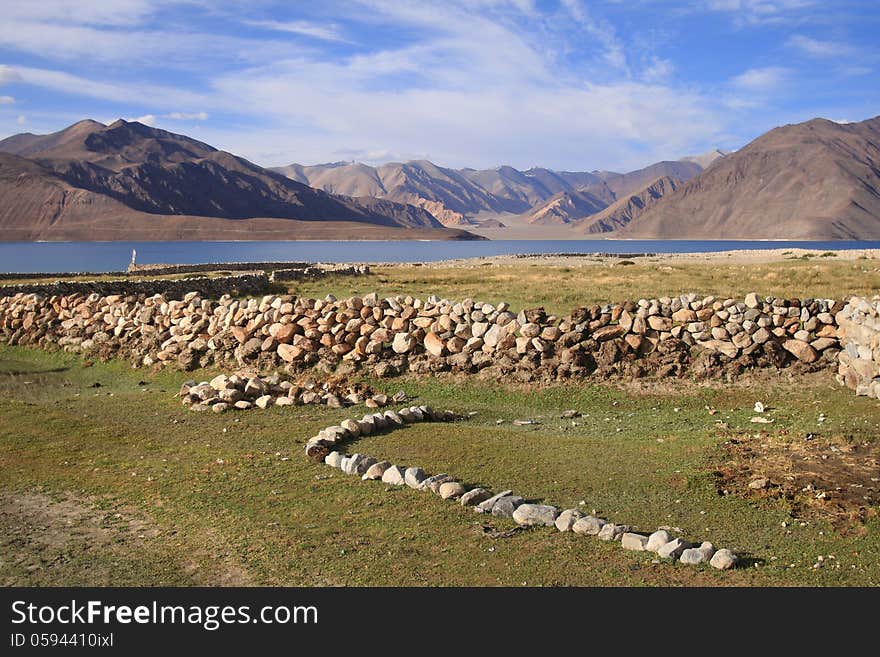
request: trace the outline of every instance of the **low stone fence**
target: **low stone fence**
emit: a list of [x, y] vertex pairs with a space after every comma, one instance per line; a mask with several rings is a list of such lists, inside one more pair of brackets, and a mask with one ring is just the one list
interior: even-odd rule
[[428, 406], [411, 407], [365, 415], [362, 419], [347, 419], [336, 425], [325, 428], [306, 442], [306, 455], [316, 462], [321, 462], [366, 481], [380, 481], [385, 484], [432, 492], [444, 500], [458, 501], [463, 507], [472, 506], [475, 512], [510, 518], [522, 527], [537, 526], [555, 527], [559, 531], [595, 536], [601, 540], [619, 542], [624, 549], [655, 554], [659, 557], [691, 565], [708, 564], [719, 570], [727, 570], [737, 565], [738, 557], [728, 549], [717, 550], [710, 541], [692, 542], [672, 535], [663, 527], [649, 534], [635, 531], [628, 525], [616, 524], [592, 515], [586, 515], [578, 509], [560, 510], [553, 505], [529, 503], [509, 489], [495, 494], [482, 487], [468, 487], [447, 473], [429, 475], [420, 467], [395, 464], [358, 453], [346, 455], [337, 450], [344, 442], [374, 433], [385, 432], [422, 422], [451, 422], [460, 419], [451, 411], [437, 411]]
[[10, 298], [16, 295], [38, 295], [42, 297], [51, 297], [85, 295], [96, 295], [100, 296], [117, 295], [127, 296], [138, 295], [145, 297], [151, 295], [160, 295], [169, 299], [179, 299], [189, 293], [194, 292], [207, 297], [219, 297], [225, 294], [244, 295], [262, 294], [269, 288], [270, 280], [263, 272], [237, 275], [216, 277], [201, 277], [180, 279], [86, 281], [56, 281], [52, 282], [5, 285], [0, 286], [0, 297]]
[[839, 355], [838, 381], [853, 390], [859, 395], [865, 395], [875, 398], [880, 398], [880, 296], [871, 300], [854, 296], [849, 302], [836, 316], [842, 349]]
[[365, 275], [369, 274], [370, 270], [368, 265], [335, 265], [331, 266], [319, 265], [296, 268], [279, 269], [273, 270], [270, 276], [270, 280], [274, 282], [297, 280], [315, 279], [330, 275], [352, 276]]
[[169, 362], [187, 369], [211, 364], [249, 366], [266, 371], [285, 365], [290, 372], [318, 366], [328, 371], [364, 369], [381, 377], [404, 372], [426, 373], [455, 371], [514, 381], [551, 380], [590, 376], [680, 376], [687, 372], [699, 378], [735, 375], [751, 368], [792, 366], [804, 371], [836, 365], [839, 348], [835, 315], [844, 308], [844, 302], [827, 299], [780, 299], [749, 294], [742, 300], [686, 295], [576, 308], [566, 317], [551, 316], [540, 307], [515, 312], [504, 302], [496, 304], [469, 299], [458, 302], [431, 296], [423, 300], [407, 296], [380, 298], [376, 293], [339, 300], [331, 296], [321, 300], [276, 295], [247, 299], [225, 295], [215, 301], [196, 291], [175, 300], [163, 295], [82, 293], [67, 294], [53, 287], [41, 293], [0, 297], [0, 334], [10, 344], [29, 344], [95, 354], [99, 357], [125, 356], [138, 366]]

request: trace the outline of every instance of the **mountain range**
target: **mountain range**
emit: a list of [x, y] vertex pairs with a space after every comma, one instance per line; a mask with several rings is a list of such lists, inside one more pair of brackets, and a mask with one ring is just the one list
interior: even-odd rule
[[775, 128], [735, 152], [716, 150], [623, 173], [600, 170], [577, 172], [538, 168], [452, 169], [424, 160], [370, 166], [355, 162], [265, 168], [186, 136], [122, 120], [107, 125], [86, 119], [51, 135], [19, 134], [0, 141], [0, 240], [338, 239], [625, 238], [690, 239], [880, 239], [880, 116], [857, 123], [843, 124], [821, 119]]
[[418, 207], [368, 196], [359, 198], [331, 194], [302, 184], [196, 140], [139, 123], [120, 120], [108, 125], [86, 119], [51, 135], [18, 134], [0, 142], [0, 235], [4, 240], [265, 239], [289, 239], [342, 236], [457, 239], [474, 237], [463, 231], [445, 228], [430, 212]]

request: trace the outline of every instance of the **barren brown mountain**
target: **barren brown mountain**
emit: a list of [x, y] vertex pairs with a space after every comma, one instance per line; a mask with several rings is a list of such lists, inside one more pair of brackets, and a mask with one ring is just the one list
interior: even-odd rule
[[681, 185], [682, 181], [666, 176], [656, 180], [643, 189], [633, 194], [621, 198], [601, 211], [583, 219], [575, 229], [579, 232], [591, 234], [608, 233], [622, 228], [637, 218], [665, 196], [673, 192]]
[[548, 225], [571, 224], [599, 212], [608, 205], [605, 201], [587, 192], [569, 191], [562, 191], [540, 204], [524, 215], [528, 223], [534, 225]]
[[[537, 167], [522, 171], [509, 166], [502, 166], [491, 169], [449, 169], [424, 160], [401, 163], [389, 163], [376, 167], [354, 162], [305, 166], [297, 164], [272, 169], [295, 180], [329, 192], [353, 195], [368, 195], [420, 206], [428, 210], [444, 225], [466, 227], [474, 224], [473, 217], [480, 216], [482, 225], [486, 216], [508, 214], [521, 215], [534, 224], [557, 224], [570, 222], [600, 210], [623, 196], [639, 191], [659, 177], [669, 175], [685, 180], [701, 172], [701, 166], [693, 162], [661, 162], [630, 173], [557, 171]], [[546, 211], [551, 207], [559, 209], [557, 215]]]
[[822, 119], [777, 128], [759, 137], [742, 149], [719, 160], [701, 174], [655, 204], [618, 232], [621, 237], [711, 239], [880, 239], [880, 116], [859, 123], [841, 124]]
[[108, 126], [92, 121], [82, 121], [52, 135], [16, 135], [0, 142], [0, 200], [0, 240], [93, 239], [277, 239], [348, 238], [403, 239], [424, 238], [447, 239], [471, 238], [467, 232], [446, 229], [425, 209], [384, 199], [338, 196], [308, 186], [187, 137], [121, 119]]

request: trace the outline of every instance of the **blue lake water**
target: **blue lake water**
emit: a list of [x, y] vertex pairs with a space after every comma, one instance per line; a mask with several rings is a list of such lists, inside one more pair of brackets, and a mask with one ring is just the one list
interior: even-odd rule
[[880, 248], [880, 241], [770, 241], [632, 240], [540, 240], [500, 241], [462, 242], [438, 241], [371, 241], [361, 242], [339, 241], [205, 242], [84, 242], [0, 243], [0, 272], [46, 273], [123, 271], [129, 265], [133, 248], [137, 250], [137, 263], [142, 264], [165, 263], [181, 264], [262, 261], [378, 262], [430, 261], [511, 254], [556, 253], [667, 253], [712, 252], [740, 249], [803, 248], [818, 252], [829, 250]]

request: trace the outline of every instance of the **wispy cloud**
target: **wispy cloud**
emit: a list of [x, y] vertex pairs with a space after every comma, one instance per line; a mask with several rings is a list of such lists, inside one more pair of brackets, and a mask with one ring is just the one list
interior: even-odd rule
[[844, 42], [827, 40], [819, 40], [800, 34], [791, 36], [786, 43], [789, 47], [791, 47], [813, 57], [837, 57], [850, 56], [855, 54], [856, 50], [852, 45]]
[[338, 26], [333, 24], [322, 24], [306, 21], [246, 20], [244, 24], [273, 31], [290, 33], [326, 41], [337, 42], [341, 42], [346, 40]]
[[713, 11], [726, 12], [739, 24], [775, 24], [799, 22], [810, 16], [814, 10], [821, 6], [820, 0], [709, 0], [708, 3], [698, 2], [697, 6], [704, 6]]
[[175, 120], [191, 120], [204, 121], [208, 120], [209, 116], [206, 112], [203, 111], [199, 112], [190, 113], [182, 112], [173, 112], [163, 115], [164, 118]]
[[732, 85], [737, 88], [748, 91], [765, 92], [777, 90], [780, 86], [786, 82], [791, 72], [788, 68], [777, 66], [771, 66], [760, 68], [752, 68], [734, 77], [731, 81]]
[[8, 105], [13, 104], [15, 103], [15, 99], [11, 96], [6, 95], [4, 96], [0, 96], [0, 105]]

